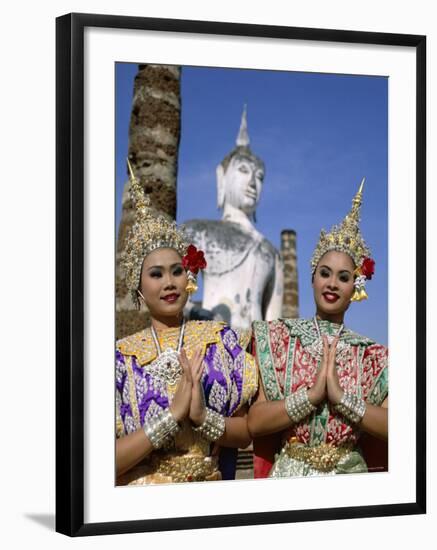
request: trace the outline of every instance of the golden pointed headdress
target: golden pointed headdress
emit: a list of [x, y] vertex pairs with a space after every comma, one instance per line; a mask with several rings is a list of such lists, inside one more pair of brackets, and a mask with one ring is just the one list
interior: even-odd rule
[[137, 292], [139, 288], [143, 259], [151, 252], [159, 248], [173, 248], [184, 258], [189, 245], [186, 241], [182, 228], [178, 228], [175, 221], [170, 221], [161, 215], [155, 216], [150, 206], [150, 199], [145, 194], [140, 182], [135, 176], [128, 159], [128, 164], [130, 175], [130, 194], [134, 209], [135, 221], [127, 237], [125, 251], [122, 264], [125, 274], [125, 280], [135, 305], [138, 299]]
[[356, 267], [355, 273], [356, 277], [355, 284], [355, 292], [352, 298], [353, 301], [359, 301], [368, 297], [364, 289], [364, 283], [365, 279], [370, 279], [373, 273], [374, 262], [370, 259], [371, 253], [361, 234], [359, 227], [360, 217], [360, 209], [362, 202], [362, 196], [365, 178], [363, 178], [358, 191], [353, 199], [351, 209], [340, 225], [334, 225], [328, 233], [322, 229], [320, 235], [319, 240], [313, 253], [311, 261], [311, 269], [313, 275], [320, 260], [324, 254], [332, 250], [343, 252], [349, 255], [352, 259]]

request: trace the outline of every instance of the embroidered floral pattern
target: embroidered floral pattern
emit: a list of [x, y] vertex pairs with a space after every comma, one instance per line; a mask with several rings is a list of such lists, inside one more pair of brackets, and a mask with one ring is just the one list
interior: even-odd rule
[[346, 443], [351, 443], [355, 444], [358, 438], [358, 431], [353, 429], [353, 427], [349, 424], [347, 420], [340, 416], [332, 414], [329, 417], [328, 423], [328, 427], [326, 437], [326, 442], [331, 443], [337, 446], [342, 445]]
[[300, 442], [307, 444], [309, 444], [310, 440], [310, 428], [308, 424], [299, 424], [299, 425], [295, 427], [294, 431], [295, 435]]
[[290, 340], [287, 328], [281, 323], [271, 327], [269, 332], [271, 353], [275, 366], [277, 383], [283, 396], [284, 393], [286, 369], [287, 369], [287, 360], [289, 341]]
[[383, 346], [375, 344], [367, 348], [363, 357], [363, 374], [362, 378], [363, 392], [363, 396], [365, 399], [369, 398], [372, 403], [379, 404], [378, 401], [382, 402], [388, 394], [388, 384], [384, 382], [386, 378], [385, 376], [381, 381], [381, 385], [378, 384], [381, 376], [388, 366], [388, 350]]
[[223, 386], [215, 380], [214, 381], [208, 397], [208, 405], [219, 413], [223, 413], [223, 407], [227, 397], [227, 393]]
[[151, 419], [155, 418], [160, 414], [163, 409], [156, 401], [151, 401], [148, 407], [144, 410], [144, 414], [142, 420], [142, 424], [149, 422]]
[[[199, 344], [205, 346], [204, 368], [202, 379], [207, 406], [226, 416], [230, 416], [255, 395], [257, 388], [257, 373], [255, 361], [240, 345], [238, 335], [223, 323], [191, 321], [186, 325], [183, 347], [187, 350], [189, 358]], [[119, 342], [116, 354], [116, 406], [117, 436], [133, 432], [146, 422], [157, 415], [161, 409], [168, 407], [173, 395], [171, 388], [162, 380], [143, 368], [145, 357], [150, 362], [157, 358], [149, 329], [124, 339]], [[177, 344], [178, 330], [169, 329], [161, 337], [160, 345], [164, 346], [176, 348]], [[249, 343], [248, 334], [244, 333], [244, 341]], [[146, 347], [147, 342], [151, 348]]]
[[[284, 398], [284, 380], [291, 380], [287, 386], [294, 392], [303, 387], [310, 388], [314, 383], [319, 367], [318, 361], [307, 349], [318, 337], [311, 320], [292, 320], [288, 319], [269, 322], [254, 322], [254, 342], [267, 399], [276, 400]], [[387, 348], [346, 329], [340, 337], [346, 343], [337, 366], [339, 381], [341, 388], [355, 393], [360, 392], [364, 398], [373, 404], [380, 405], [387, 395], [388, 391], [387, 377], [388, 357]], [[323, 442], [339, 445], [346, 443], [356, 444], [359, 436], [359, 430], [347, 420], [329, 406], [327, 402], [320, 406], [311, 416], [292, 428], [292, 434], [303, 444], [317, 445]], [[327, 322], [320, 322], [322, 333], [334, 334], [338, 326]]]
[[338, 362], [337, 366], [337, 370], [340, 386], [345, 391], [350, 391], [356, 394], [358, 390], [357, 386], [359, 382], [360, 369], [359, 366], [359, 358], [358, 356], [359, 350], [356, 346], [355, 348], [349, 347], [349, 352], [344, 359]]
[[304, 349], [299, 340], [294, 341], [295, 355], [294, 363], [291, 370], [292, 386], [292, 393], [303, 387], [311, 387], [313, 384], [317, 374], [318, 366], [312, 355], [309, 354], [305, 348]]

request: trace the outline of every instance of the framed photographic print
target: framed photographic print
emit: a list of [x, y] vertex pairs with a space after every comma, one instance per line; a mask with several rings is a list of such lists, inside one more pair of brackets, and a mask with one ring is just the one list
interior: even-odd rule
[[[57, 475], [56, 530], [71, 536], [201, 528], [425, 513], [425, 348], [425, 93], [426, 39], [422, 36], [70, 13], [57, 19]], [[280, 320], [301, 343], [306, 338], [292, 332], [297, 322], [322, 337], [324, 320], [314, 316], [324, 298], [328, 309], [342, 299], [341, 285], [318, 294], [315, 249], [322, 228], [350, 246], [350, 227], [359, 228], [369, 248], [360, 255], [374, 263], [351, 264], [350, 291], [359, 295], [335, 330], [344, 346], [337, 353], [360, 353], [359, 388], [368, 408], [388, 408], [388, 459], [374, 461], [363, 451], [367, 464], [356, 454], [351, 469], [337, 467], [348, 462], [338, 449], [361, 430], [336, 422], [330, 408], [315, 407], [310, 422], [298, 426], [283, 449], [304, 469], [277, 476], [279, 455], [270, 462], [256, 448], [252, 469], [252, 446], [229, 455], [215, 444], [211, 430], [202, 461], [217, 464], [218, 483], [207, 483], [213, 476], [155, 460], [136, 476], [136, 465], [119, 470], [116, 436], [130, 436], [143, 427], [151, 443], [161, 434], [145, 430], [147, 418], [155, 420], [174, 398], [161, 394], [149, 364], [163, 356], [165, 337], [149, 329], [150, 318], [129, 299], [142, 287], [144, 264], [139, 264], [134, 287], [125, 279], [126, 259], [136, 247], [132, 228], [135, 222], [149, 233], [156, 218], [144, 218], [129, 190], [139, 183], [168, 231], [173, 231], [172, 220], [183, 225], [191, 243], [205, 253], [207, 264], [183, 309], [187, 322], [175, 332], [173, 347], [188, 347], [192, 327], [220, 327], [204, 346], [204, 398], [217, 425], [252, 408], [260, 383], [252, 353], [256, 355], [267, 399], [282, 399], [297, 380], [281, 374], [270, 387], [262, 366], [262, 326], [251, 322]], [[230, 366], [224, 383], [207, 377], [217, 366], [216, 351], [223, 348]], [[281, 351], [272, 334], [269, 346], [282, 362], [299, 361], [298, 343]], [[177, 283], [157, 299], [170, 309], [180, 298]], [[336, 467], [317, 467], [314, 448], [328, 451]], [[203, 268], [185, 253], [181, 262], [189, 274]], [[302, 359], [319, 365], [323, 354], [313, 346], [314, 359]], [[381, 366], [390, 348], [390, 376]], [[181, 447], [175, 434], [171, 453], [181, 455]], [[382, 435], [362, 420], [361, 431]], [[165, 276], [165, 266], [158, 266], [155, 279]], [[134, 343], [148, 349], [140, 359]], [[297, 441], [300, 455], [288, 450]], [[165, 447], [149, 456], [162, 457]]]

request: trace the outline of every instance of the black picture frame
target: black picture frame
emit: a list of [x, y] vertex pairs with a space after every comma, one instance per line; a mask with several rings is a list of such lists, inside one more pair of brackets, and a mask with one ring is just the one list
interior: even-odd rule
[[[259, 25], [86, 14], [68, 14], [56, 19], [56, 160], [56, 229], [56, 350], [56, 531], [71, 536], [77, 536], [250, 525], [416, 514], [426, 513], [426, 390], [425, 386], [426, 342], [426, 91], [426, 36]], [[416, 55], [416, 276], [416, 465], [416, 501], [395, 504], [307, 510], [233, 514], [213, 516], [180, 517], [104, 523], [84, 523], [84, 315], [84, 244], [86, 239], [84, 221], [84, 30], [87, 26], [114, 29], [156, 30], [165, 32], [337, 42], [349, 44], [371, 44], [414, 48]]]

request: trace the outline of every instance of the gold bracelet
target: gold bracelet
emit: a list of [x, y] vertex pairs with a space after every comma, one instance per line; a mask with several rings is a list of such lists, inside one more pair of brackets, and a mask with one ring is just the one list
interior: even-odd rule
[[297, 423], [304, 418], [313, 412], [316, 408], [310, 401], [308, 397], [308, 392], [306, 387], [300, 389], [296, 392], [292, 393], [285, 398], [285, 408], [287, 413], [289, 417], [293, 423]]
[[358, 424], [362, 419], [365, 413], [366, 409], [366, 404], [364, 400], [351, 392], [345, 391], [340, 402], [335, 406], [336, 410], [341, 414], [348, 419], [353, 423]]
[[180, 426], [174, 418], [169, 409], [165, 409], [154, 418], [144, 424], [143, 429], [146, 435], [149, 439], [154, 449], [159, 449], [176, 434], [180, 430]]
[[206, 414], [204, 422], [199, 426], [193, 428], [193, 431], [200, 433], [203, 437], [209, 441], [213, 442], [219, 439], [223, 434], [225, 430], [225, 417], [216, 412], [209, 408], [206, 408]]

